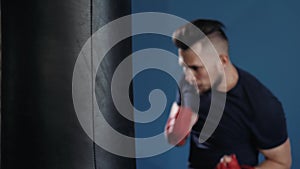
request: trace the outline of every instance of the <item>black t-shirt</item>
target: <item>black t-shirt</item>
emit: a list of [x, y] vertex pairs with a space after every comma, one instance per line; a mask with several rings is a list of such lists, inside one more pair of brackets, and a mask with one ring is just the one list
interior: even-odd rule
[[[199, 118], [196, 124], [192, 127], [189, 160], [189, 167], [195, 169], [214, 169], [222, 156], [235, 153], [240, 164], [242, 164], [254, 166], [258, 164], [258, 149], [269, 149], [280, 145], [286, 141], [287, 137], [286, 121], [281, 104], [273, 94], [253, 76], [247, 72], [237, 68], [239, 76], [238, 82], [235, 87], [228, 92], [227, 93], [225, 106], [222, 117], [217, 128], [209, 139], [205, 142], [200, 144], [198, 141], [199, 139], [199, 135], [206, 119], [211, 102], [211, 90], [205, 93], [200, 95], [200, 99]], [[180, 95], [177, 96], [177, 102], [180, 106]], [[181, 87], [188, 83], [184, 81]]]

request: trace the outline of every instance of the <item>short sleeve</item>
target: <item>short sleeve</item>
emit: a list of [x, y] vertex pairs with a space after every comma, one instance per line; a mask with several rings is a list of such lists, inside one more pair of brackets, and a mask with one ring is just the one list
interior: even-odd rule
[[252, 75], [244, 71], [240, 70], [239, 74], [242, 74], [241, 82], [247, 98], [249, 106], [249, 110], [247, 114], [248, 120], [246, 121], [249, 125], [251, 131], [252, 139], [257, 148], [262, 149], [270, 149], [278, 146], [282, 144], [287, 140], [288, 136], [285, 116], [284, 111], [282, 105], [278, 99], [274, 96], [272, 92], [261, 83]]
[[254, 140], [258, 148], [263, 149], [268, 149], [276, 147], [284, 143], [288, 137], [286, 124], [286, 120], [283, 109], [281, 103], [273, 96], [274, 97], [267, 96], [269, 97], [263, 97], [259, 99], [257, 98], [256, 102], [260, 102], [254, 105], [254, 111], [255, 111], [251, 125], [251, 129], [254, 137]]

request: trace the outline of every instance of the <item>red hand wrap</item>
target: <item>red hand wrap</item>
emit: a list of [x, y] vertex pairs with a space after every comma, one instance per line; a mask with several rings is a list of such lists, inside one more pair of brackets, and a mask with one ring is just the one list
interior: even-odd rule
[[229, 156], [231, 157], [231, 161], [230, 162], [222, 161], [219, 163], [218, 164], [216, 168], [217, 169], [254, 169], [254, 167], [248, 166], [246, 165], [242, 165], [240, 166], [236, 157], [236, 155], [232, 154], [234, 155]]

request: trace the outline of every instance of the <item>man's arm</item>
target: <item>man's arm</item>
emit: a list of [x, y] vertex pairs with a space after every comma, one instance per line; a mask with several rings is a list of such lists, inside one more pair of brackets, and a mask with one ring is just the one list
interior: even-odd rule
[[216, 169], [290, 169], [292, 161], [291, 155], [290, 142], [288, 138], [284, 143], [274, 148], [265, 150], [260, 150], [260, 151], [265, 157], [265, 161], [263, 161], [260, 165], [253, 167], [239, 164], [237, 158], [234, 154], [230, 155], [224, 155], [221, 159], [219, 163], [217, 164]]
[[290, 144], [290, 140], [288, 138], [284, 143], [274, 148], [265, 150], [260, 150], [260, 151], [265, 157], [265, 161], [264, 161], [259, 165], [254, 168], [257, 169], [290, 169], [292, 161]]

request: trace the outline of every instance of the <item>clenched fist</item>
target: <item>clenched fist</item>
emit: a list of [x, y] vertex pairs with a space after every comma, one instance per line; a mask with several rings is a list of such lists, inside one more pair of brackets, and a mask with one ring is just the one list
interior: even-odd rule
[[229, 156], [227, 155], [223, 156], [218, 164], [217, 163], [216, 169], [253, 169], [255, 168], [250, 166], [244, 165], [240, 165], [238, 162], [237, 158], [235, 154], [233, 154]]

